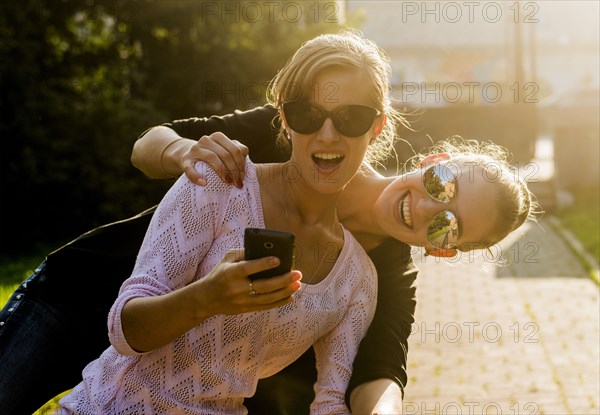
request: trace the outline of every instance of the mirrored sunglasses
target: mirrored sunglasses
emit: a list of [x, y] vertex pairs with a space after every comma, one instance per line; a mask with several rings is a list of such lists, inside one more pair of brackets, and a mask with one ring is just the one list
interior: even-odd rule
[[[457, 178], [454, 172], [445, 164], [436, 164], [424, 170], [423, 177], [423, 183], [425, 190], [430, 197], [435, 200], [446, 204], [455, 198], [457, 189]], [[427, 228], [427, 237], [430, 243], [438, 249], [451, 249], [456, 248], [458, 239], [458, 220], [455, 214], [448, 210], [439, 213], [433, 217]]]

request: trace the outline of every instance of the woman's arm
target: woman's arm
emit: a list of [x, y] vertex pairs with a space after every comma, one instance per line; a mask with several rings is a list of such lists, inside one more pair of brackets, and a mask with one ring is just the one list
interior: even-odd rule
[[[131, 157], [133, 165], [151, 178], [165, 178], [176, 177], [185, 171], [195, 183], [198, 179], [193, 172], [193, 166], [197, 160], [213, 162], [220, 177], [226, 181], [225, 172], [229, 172], [232, 184], [236, 179], [241, 179], [244, 171], [244, 159], [248, 152], [248, 145], [251, 159], [257, 163], [285, 161], [287, 157], [278, 150], [275, 141], [278, 131], [275, 117], [277, 113], [273, 107], [265, 106], [246, 111], [236, 111], [229, 115], [204, 118], [192, 118], [174, 121], [145, 131], [135, 143]], [[216, 140], [201, 140], [206, 136], [219, 131], [223, 136]], [[231, 157], [217, 157], [230, 152]], [[212, 159], [208, 160], [203, 155], [207, 155]]]
[[180, 176], [183, 171], [180, 162], [183, 156], [196, 142], [182, 137], [172, 129], [164, 126], [156, 126], [146, 131], [142, 137], [138, 139], [134, 145], [131, 157], [132, 164], [150, 178], [161, 179], [173, 178]]
[[132, 349], [138, 352], [150, 351], [169, 343], [214, 315], [221, 314], [230, 315], [282, 306], [294, 300], [292, 294], [301, 286], [294, 283], [297, 273], [290, 273], [269, 279], [266, 283], [261, 285], [261, 297], [255, 298], [248, 295], [247, 275], [277, 266], [276, 258], [269, 257], [250, 261], [242, 261], [243, 250], [231, 250], [209, 274], [189, 285], [163, 295], [146, 297], [135, 297], [128, 301], [122, 308], [121, 320], [124, 338]]
[[379, 379], [358, 385], [353, 390], [350, 396], [350, 406], [354, 414], [364, 414], [383, 415], [387, 414], [402, 415], [402, 390], [398, 384], [390, 379]]
[[278, 262], [272, 258], [245, 261], [241, 250], [230, 251], [207, 275], [197, 278], [198, 267], [214, 240], [215, 227], [222, 210], [226, 208], [229, 192], [215, 189], [223, 186], [215, 174], [208, 173], [211, 182], [207, 188], [196, 186], [183, 177], [178, 180], [162, 200], [154, 214], [138, 256], [132, 275], [123, 285], [109, 316], [109, 330], [112, 344], [121, 354], [132, 354], [153, 350], [170, 342], [215, 314], [236, 314], [282, 306], [293, 300], [291, 296], [301, 286], [296, 282], [298, 273], [288, 273], [261, 283], [261, 296], [252, 297], [248, 295], [249, 288], [247, 275], [276, 266]]

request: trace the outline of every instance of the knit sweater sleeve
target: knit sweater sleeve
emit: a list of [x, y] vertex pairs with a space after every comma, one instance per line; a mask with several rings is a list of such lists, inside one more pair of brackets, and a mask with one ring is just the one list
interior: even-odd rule
[[203, 174], [207, 174], [207, 187], [195, 186], [184, 176], [180, 177], [161, 201], [151, 221], [136, 261], [131, 277], [126, 280], [121, 287], [118, 298], [111, 308], [108, 319], [109, 340], [118, 352], [124, 355], [140, 354], [131, 348], [124, 337], [121, 318], [122, 309], [129, 300], [138, 297], [148, 297], [164, 295], [188, 284], [195, 279], [198, 266], [205, 256], [213, 241], [220, 212], [227, 201], [226, 187], [216, 175], [201, 162], [195, 167], [202, 170]]
[[353, 363], [361, 340], [365, 335], [375, 312], [377, 293], [377, 274], [374, 266], [363, 250], [359, 249], [352, 258], [354, 275], [346, 275], [345, 278], [356, 278], [356, 282], [351, 293], [348, 307], [344, 311], [340, 324], [317, 340], [314, 345], [318, 375], [315, 385], [315, 398], [310, 408], [312, 414], [351, 414], [345, 403], [345, 392], [351, 376]]

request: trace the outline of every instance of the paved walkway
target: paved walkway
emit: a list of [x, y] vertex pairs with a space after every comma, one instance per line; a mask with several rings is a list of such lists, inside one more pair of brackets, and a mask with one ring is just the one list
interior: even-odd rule
[[599, 289], [564, 243], [544, 221], [526, 224], [502, 243], [501, 250], [506, 263], [502, 266], [495, 265], [489, 254], [462, 255], [461, 261], [451, 264], [433, 257], [424, 258], [415, 253], [414, 259], [421, 271], [418, 277], [416, 320], [409, 342], [408, 370], [409, 380], [406, 390], [404, 414], [538, 414], [600, 414], [600, 316]]

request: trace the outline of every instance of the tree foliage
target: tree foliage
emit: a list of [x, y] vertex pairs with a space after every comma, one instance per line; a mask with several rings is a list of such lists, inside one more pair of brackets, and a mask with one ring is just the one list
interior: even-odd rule
[[9, 253], [25, 249], [39, 242], [65, 241], [93, 226], [128, 216], [157, 203], [171, 182], [150, 181], [130, 165], [129, 158], [133, 143], [145, 128], [173, 119], [229, 112], [236, 108], [250, 108], [264, 103], [264, 91], [268, 82], [302, 42], [319, 33], [337, 31], [340, 27], [330, 10], [332, 2], [164, 1], [133, 1], [5, 0], [0, 3], [0, 125], [2, 141], [1, 162], [1, 219], [2, 252]]

